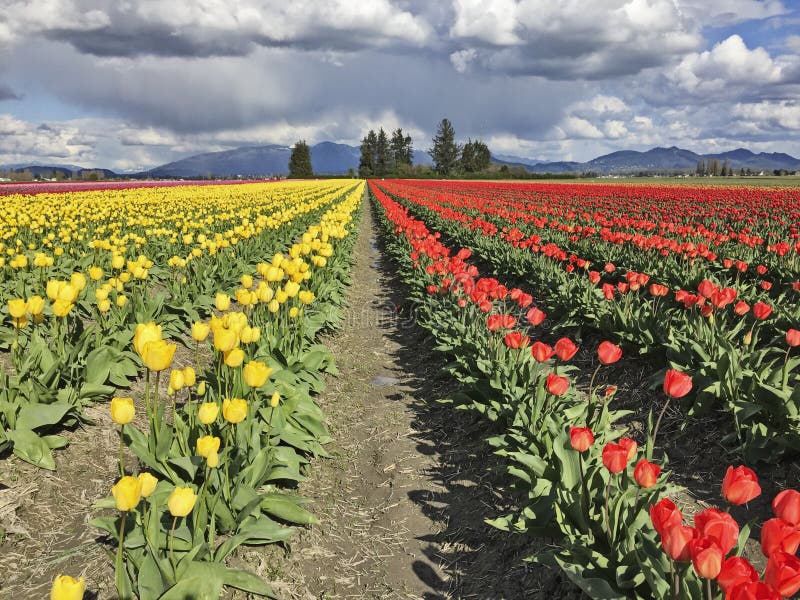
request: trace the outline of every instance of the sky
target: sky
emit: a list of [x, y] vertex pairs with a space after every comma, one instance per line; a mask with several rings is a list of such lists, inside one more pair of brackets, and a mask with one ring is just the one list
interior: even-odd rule
[[122, 172], [141, 170], [197, 153], [257, 144], [332, 141], [356, 145], [369, 128], [402, 128], [412, 134], [415, 148], [426, 150], [441, 118], [450, 118], [459, 139], [482, 138], [493, 152], [536, 160], [586, 160], [611, 151], [673, 145], [704, 153], [746, 147], [754, 151], [800, 153], [800, 0], [0, 0], [0, 164], [25, 163], [101, 166]]

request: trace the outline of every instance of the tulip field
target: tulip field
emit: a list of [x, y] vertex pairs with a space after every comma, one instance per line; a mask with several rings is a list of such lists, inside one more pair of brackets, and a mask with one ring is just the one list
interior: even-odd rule
[[[800, 497], [797, 462], [800, 451], [800, 188], [711, 187], [343, 179], [314, 181], [245, 182], [0, 188], [0, 461], [20, 461], [55, 474], [75, 428], [99, 428], [86, 411], [101, 405], [113, 422], [114, 472], [86, 474], [109, 482], [105, 496], [93, 500], [89, 520], [113, 567], [116, 598], [144, 600], [233, 597], [278, 597], [268, 582], [235, 561], [240, 547], [288, 543], [298, 528], [320, 526], [312, 506], [296, 490], [335, 442], [318, 401], [328, 377], [341, 376], [324, 336], [342, 325], [354, 251], [365, 210], [374, 215], [381, 249], [429, 347], [446, 362], [442, 375], [453, 387], [440, 410], [473, 414], [496, 460], [485, 471], [502, 471], [512, 511], [484, 515], [484, 525], [530, 541], [529, 561], [555, 572], [591, 599], [774, 599], [795, 597], [800, 589]], [[692, 486], [671, 476], [669, 421], [690, 428], [712, 423], [723, 467], [713, 501], [682, 511]], [[95, 597], [92, 573], [58, 573], [49, 585], [53, 600]], [[637, 407], [625, 395], [631, 381], [614, 380], [620, 364], [630, 364], [652, 401]], [[786, 473], [778, 482], [759, 479], [758, 473]]]

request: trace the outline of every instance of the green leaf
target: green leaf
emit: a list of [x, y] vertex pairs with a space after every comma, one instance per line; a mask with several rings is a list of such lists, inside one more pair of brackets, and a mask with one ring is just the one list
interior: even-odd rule
[[55, 463], [50, 449], [45, 440], [32, 431], [27, 429], [16, 429], [7, 433], [8, 438], [14, 443], [13, 451], [19, 458], [36, 466], [50, 470], [55, 470]]
[[46, 404], [36, 403], [23, 406], [17, 417], [16, 428], [34, 430], [40, 427], [55, 425], [61, 422], [64, 417], [69, 411], [74, 409], [73, 405], [66, 403], [56, 402], [51, 404]]
[[280, 494], [268, 494], [262, 500], [261, 507], [263, 511], [282, 520], [292, 523], [307, 525], [317, 524], [319, 521], [312, 513], [301, 507], [284, 495]]

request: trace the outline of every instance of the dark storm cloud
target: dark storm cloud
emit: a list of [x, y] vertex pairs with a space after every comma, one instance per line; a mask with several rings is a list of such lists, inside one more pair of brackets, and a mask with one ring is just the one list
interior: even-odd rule
[[13, 90], [10, 86], [0, 83], [0, 101], [11, 100], [18, 100], [22, 99], [22, 96]]

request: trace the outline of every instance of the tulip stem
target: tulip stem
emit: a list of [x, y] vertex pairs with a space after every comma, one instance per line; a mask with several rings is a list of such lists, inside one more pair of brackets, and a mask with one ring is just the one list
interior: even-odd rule
[[151, 412], [149, 399], [150, 389], [150, 370], [148, 369], [146, 370], [145, 389], [145, 397], [146, 411], [150, 421], [151, 427], [153, 422]]
[[170, 535], [169, 546], [170, 560], [173, 570], [173, 575], [177, 567], [176, 566], [174, 556], [174, 535], [178, 517], [174, 515]]
[[594, 371], [590, 381], [589, 392], [589, 408], [587, 416], [587, 424], [592, 422], [594, 415], [594, 404], [593, 400], [594, 396], [594, 382], [596, 377], [599, 371], [602, 366], [601, 362]]
[[671, 400], [671, 396], [667, 396], [667, 400], [662, 409], [659, 415], [653, 430], [652, 441], [652, 448], [655, 448], [656, 439], [662, 419], [669, 405]]
[[124, 463], [123, 450], [124, 446], [123, 435], [123, 431], [124, 425], [121, 425], [119, 432], [119, 451], [120, 471], [121, 477], [125, 477]]
[[581, 483], [583, 499], [584, 511], [586, 521], [587, 529], [590, 529], [590, 521], [589, 498], [583, 463], [582, 452], [578, 452], [579, 460], [579, 467], [581, 479]]
[[707, 599], [710, 600], [714, 600], [714, 596], [712, 592], [712, 590], [711, 579], [706, 579], [706, 587]]
[[119, 530], [119, 543], [117, 551], [117, 565], [122, 565], [123, 555], [123, 547], [125, 531], [125, 520], [126, 522], [127, 511], [122, 511]]
[[609, 475], [609, 479], [606, 487], [605, 494], [605, 502], [604, 507], [606, 526], [608, 533], [609, 538], [609, 542], [613, 547], [613, 535], [611, 531], [610, 516], [609, 505], [611, 482], [611, 475]]

